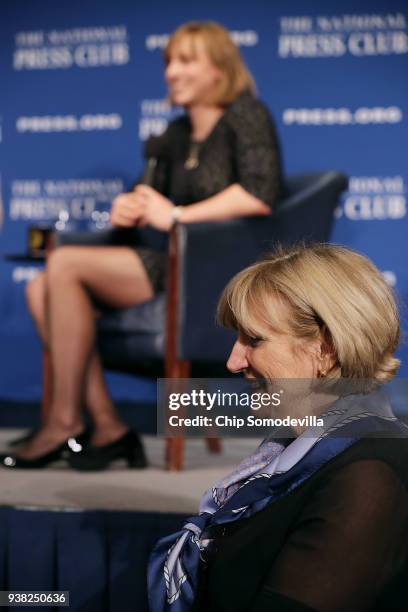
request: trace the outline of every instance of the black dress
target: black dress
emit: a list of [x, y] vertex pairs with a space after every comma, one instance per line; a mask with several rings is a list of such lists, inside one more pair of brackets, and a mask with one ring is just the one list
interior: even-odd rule
[[248, 519], [218, 527], [214, 532], [216, 552], [203, 569], [200, 593], [193, 610], [203, 612], [365, 612], [408, 611], [408, 439], [365, 439], [357, 443], [330, 461], [294, 491]]
[[[207, 138], [199, 143], [192, 143], [190, 122], [187, 116], [183, 116], [170, 123], [165, 134], [166, 149], [159, 159], [154, 178], [154, 188], [177, 205], [188, 205], [211, 197], [233, 184], [238, 183], [248, 192], [272, 207], [278, 202], [282, 192], [281, 160], [278, 141], [273, 121], [267, 107], [248, 92], [244, 92], [228, 107]], [[151, 231], [142, 232], [142, 242], [136, 249], [143, 262], [156, 293], [163, 288], [165, 271], [165, 240], [161, 245], [162, 249], [152, 248]], [[186, 161], [193, 151], [199, 163], [191, 169]]]

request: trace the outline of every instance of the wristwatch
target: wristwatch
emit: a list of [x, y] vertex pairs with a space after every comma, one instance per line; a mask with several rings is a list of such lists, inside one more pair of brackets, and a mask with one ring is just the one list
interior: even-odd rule
[[180, 217], [182, 213], [182, 211], [184, 207], [182, 206], [174, 206], [172, 210], [171, 217], [171, 229], [175, 225], [180, 221]]

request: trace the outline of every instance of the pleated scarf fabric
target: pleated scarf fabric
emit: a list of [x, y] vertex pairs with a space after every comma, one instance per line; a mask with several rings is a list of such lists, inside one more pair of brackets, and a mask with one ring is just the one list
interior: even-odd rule
[[197, 592], [202, 554], [212, 543], [208, 532], [211, 527], [250, 517], [292, 491], [334, 457], [368, 434], [376, 436], [376, 432], [385, 435], [408, 436], [408, 428], [394, 416], [383, 396], [377, 393], [369, 396], [349, 396], [337, 401], [322, 415], [324, 427], [309, 428], [286, 447], [280, 440], [265, 439], [253, 454], [243, 460], [233, 472], [219, 481], [204, 494], [201, 500], [198, 515], [188, 518], [181, 530], [162, 539], [157, 543], [150, 557], [148, 571], [149, 603], [151, 612], [187, 612], [192, 606]]

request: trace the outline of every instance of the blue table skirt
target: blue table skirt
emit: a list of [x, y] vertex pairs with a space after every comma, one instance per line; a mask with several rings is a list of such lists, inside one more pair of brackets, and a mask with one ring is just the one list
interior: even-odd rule
[[[62, 590], [70, 592], [70, 608], [35, 607], [36, 610], [66, 610], [78, 612], [144, 612], [147, 608], [146, 569], [147, 560], [154, 543], [160, 538], [178, 529], [185, 516], [177, 514], [101, 511], [45, 511], [2, 507], [0, 511], [0, 590]], [[12, 607], [13, 611], [30, 609], [25, 607]]]

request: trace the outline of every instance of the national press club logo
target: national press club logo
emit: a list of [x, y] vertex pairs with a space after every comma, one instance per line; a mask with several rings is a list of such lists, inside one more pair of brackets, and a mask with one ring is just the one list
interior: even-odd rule
[[153, 136], [160, 136], [166, 129], [169, 122], [181, 112], [173, 107], [168, 99], [164, 98], [162, 99], [143, 99], [140, 104], [139, 127], [139, 137], [142, 142]]
[[344, 217], [351, 221], [366, 221], [393, 220], [398, 221], [406, 217], [407, 212], [406, 191], [403, 177], [399, 175], [395, 176], [352, 176], [349, 180], [349, 188], [343, 197], [340, 205], [336, 211], [336, 217], [340, 218]]
[[51, 179], [37, 180], [19, 179], [11, 182], [11, 195], [9, 203], [9, 218], [13, 221], [53, 222], [58, 229], [65, 229], [62, 225], [84, 221], [89, 221], [96, 228], [108, 221], [106, 217], [113, 198], [124, 190], [123, 179], [114, 177], [108, 179], [90, 178], [57, 180]]
[[183, 113], [183, 109], [173, 106], [168, 98], [163, 98], [159, 99], [145, 99], [140, 102], [139, 129], [138, 133], [141, 141], [145, 141], [152, 136], [160, 136], [166, 129], [169, 122], [175, 119]]
[[357, 57], [400, 55], [408, 53], [408, 36], [406, 15], [400, 13], [353, 14], [309, 16], [282, 16], [279, 21], [279, 32], [277, 54], [282, 59], [321, 58], [333, 58], [348, 55]]
[[96, 26], [92, 27], [80, 28], [27, 31], [16, 32], [12, 63], [14, 70], [18, 71], [31, 70], [68, 69], [76, 67], [82, 69], [102, 67], [121, 67], [130, 61], [127, 27], [123, 25], [114, 25], [107, 27]]

